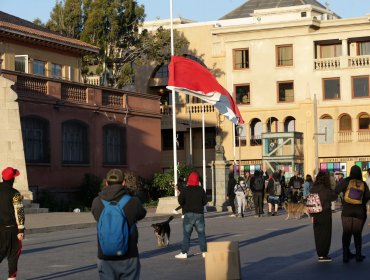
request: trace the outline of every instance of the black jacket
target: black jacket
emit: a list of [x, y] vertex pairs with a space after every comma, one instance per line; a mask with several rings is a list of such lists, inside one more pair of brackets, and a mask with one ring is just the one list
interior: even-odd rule
[[25, 217], [23, 204], [22, 200], [24, 200], [18, 190], [14, 189], [12, 183], [9, 181], [5, 181], [0, 184], [0, 230], [4, 230], [7, 229], [12, 228], [19, 233], [24, 233]]
[[227, 196], [231, 197], [234, 196], [235, 196], [234, 190], [235, 184], [236, 186], [236, 181], [234, 177], [232, 176], [233, 177], [229, 177], [228, 184]]
[[313, 185], [310, 190], [309, 192], [312, 193], [318, 193], [323, 210], [323, 212], [326, 211], [330, 211], [331, 213], [331, 202], [337, 199], [337, 193], [329, 187], [331, 186], [325, 186], [321, 184], [318, 185]]
[[188, 186], [183, 189], [178, 198], [178, 203], [182, 206], [183, 212], [184, 214], [189, 212], [203, 214], [204, 212], [204, 206], [208, 203], [206, 194], [204, 190], [201, 186]]
[[[101, 201], [103, 199], [109, 201], [119, 201], [123, 195], [128, 194], [127, 189], [118, 184], [105, 187], [93, 201], [91, 211], [96, 221], [98, 221], [101, 213], [104, 207]], [[146, 214], [146, 209], [142, 205], [140, 201], [137, 197], [132, 197], [127, 203], [123, 209], [127, 218], [128, 225], [130, 227], [138, 221], [144, 218]], [[139, 256], [137, 244], [138, 242], [138, 232], [137, 227], [131, 234], [129, 240], [128, 250], [126, 254], [122, 256], [103, 256], [100, 246], [98, 241], [98, 258], [106, 260], [119, 260], [126, 259]]]

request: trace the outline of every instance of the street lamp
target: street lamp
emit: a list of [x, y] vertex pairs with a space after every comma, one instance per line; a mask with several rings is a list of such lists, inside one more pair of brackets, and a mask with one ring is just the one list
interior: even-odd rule
[[241, 175], [241, 135], [243, 130], [243, 126], [239, 125], [235, 127], [237, 128], [236, 129], [238, 137], [239, 154], [239, 178]]

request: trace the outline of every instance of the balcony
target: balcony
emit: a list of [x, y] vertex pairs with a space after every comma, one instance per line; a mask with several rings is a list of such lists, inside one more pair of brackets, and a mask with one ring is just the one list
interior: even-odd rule
[[331, 70], [340, 68], [340, 57], [334, 57], [332, 58], [327, 58], [315, 59], [314, 62], [314, 69], [317, 70]]
[[338, 143], [348, 143], [353, 141], [353, 134], [350, 130], [349, 132], [338, 132], [338, 137], [337, 139]]
[[370, 142], [370, 131], [358, 131], [357, 134], [357, 138], [358, 142]]
[[349, 57], [349, 67], [354, 68], [366, 67], [370, 67], [370, 56], [368, 55], [364, 56], [361, 56]]

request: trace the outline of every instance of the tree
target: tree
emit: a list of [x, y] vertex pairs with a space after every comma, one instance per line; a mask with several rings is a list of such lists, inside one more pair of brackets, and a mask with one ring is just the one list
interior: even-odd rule
[[79, 38], [82, 30], [83, 19], [82, 0], [57, 0], [55, 5], [50, 15], [50, 19], [46, 22], [46, 27], [53, 31], [57, 32], [63, 35], [73, 38]]

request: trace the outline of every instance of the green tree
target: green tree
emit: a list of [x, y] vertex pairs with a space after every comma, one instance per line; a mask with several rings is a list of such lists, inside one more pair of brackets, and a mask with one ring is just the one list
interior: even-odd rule
[[46, 27], [53, 31], [57, 32], [63, 35], [73, 38], [79, 38], [82, 30], [83, 22], [83, 17], [82, 0], [57, 0], [55, 5], [50, 15], [50, 19], [46, 22]]

